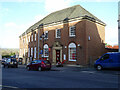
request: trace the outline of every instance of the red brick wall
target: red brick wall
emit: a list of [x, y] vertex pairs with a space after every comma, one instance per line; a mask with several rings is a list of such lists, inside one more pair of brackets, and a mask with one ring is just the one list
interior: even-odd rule
[[[69, 58], [68, 57], [68, 45], [72, 42], [74, 42], [76, 45], [77, 56], [77, 60], [76, 62], [72, 61], [74, 62], [68, 62], [66, 63], [78, 64], [87, 65], [91, 57], [93, 61], [96, 57], [103, 55], [102, 54], [104, 53], [104, 49], [105, 33], [104, 26], [96, 24], [87, 20], [82, 20], [82, 21], [70, 23], [65, 23], [62, 25], [58, 25], [50, 27], [45, 28], [44, 26], [40, 28], [39, 27], [40, 33], [40, 37], [43, 33], [43, 29], [44, 31], [48, 30], [48, 39], [44, 41], [44, 44], [48, 44], [49, 48], [51, 49], [49, 53], [49, 60], [53, 61], [52, 60], [53, 57], [52, 52], [52, 48], [55, 41], [61, 42], [59, 43], [63, 46], [62, 47], [63, 54], [62, 57], [65, 53], [66, 55], [67, 62]], [[36, 51], [38, 51], [38, 30], [36, 33], [37, 35], [36, 35], [36, 41], [33, 40], [33, 42], [30, 42], [29, 45], [30, 48], [33, 47], [33, 58], [34, 56], [34, 48], [36, 45]], [[69, 27], [75, 25], [76, 27], [76, 36], [74, 37], [69, 37]], [[61, 38], [56, 38], [56, 34], [55, 30], [57, 29], [61, 29]], [[40, 51], [40, 49], [41, 51], [43, 47], [42, 44], [43, 46], [43, 42], [41, 39], [39, 43], [40, 47], [39, 48], [40, 48], [39, 53]], [[88, 36], [92, 37], [91, 38], [90, 42], [89, 40], [88, 42]], [[38, 53], [36, 53], [36, 57], [38, 57]], [[33, 38], [34, 38], [35, 37], [34, 35], [34, 31], [33, 33]], [[80, 47], [77, 45], [80, 44]], [[67, 48], [64, 47], [67, 46]], [[41, 54], [40, 57], [41, 59]], [[102, 41], [103, 39], [103, 43]], [[30, 53], [31, 55], [31, 52]], [[63, 57], [62, 58], [63, 60]]]

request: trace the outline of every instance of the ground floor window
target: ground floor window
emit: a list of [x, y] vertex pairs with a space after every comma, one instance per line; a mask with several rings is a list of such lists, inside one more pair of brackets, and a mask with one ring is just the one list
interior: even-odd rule
[[69, 46], [69, 61], [76, 61], [76, 47], [75, 43], [70, 43]]
[[36, 47], [34, 47], [34, 58], [36, 58]]
[[47, 44], [45, 44], [44, 47], [44, 57], [49, 57], [49, 48]]

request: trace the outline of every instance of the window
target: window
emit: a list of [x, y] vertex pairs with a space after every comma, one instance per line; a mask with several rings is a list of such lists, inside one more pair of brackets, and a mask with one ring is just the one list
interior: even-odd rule
[[25, 55], [25, 48], [24, 50], [24, 57]]
[[31, 56], [33, 56], [33, 48], [31, 48]]
[[61, 29], [56, 29], [56, 38], [60, 38], [61, 36]]
[[26, 41], [28, 44], [28, 38], [26, 36]]
[[28, 38], [30, 43], [30, 36]]
[[75, 26], [71, 26], [69, 29], [69, 35], [70, 37], [74, 37], [75, 35]]
[[104, 60], [109, 59], [109, 54], [107, 54], [103, 56], [100, 60]]
[[44, 57], [49, 57], [49, 48], [47, 44], [45, 44], [44, 47]]
[[32, 42], [33, 40], [33, 35], [32, 33], [31, 40]]
[[70, 43], [69, 46], [69, 61], [76, 61], [76, 45], [74, 43]]
[[23, 40], [23, 45], [25, 42], [25, 37]]
[[35, 33], [35, 42], [36, 40], [36, 31]]
[[48, 31], [45, 31], [44, 36], [45, 34], [45, 38], [43, 39], [48, 39]]
[[36, 58], [36, 47], [34, 47], [34, 58]]

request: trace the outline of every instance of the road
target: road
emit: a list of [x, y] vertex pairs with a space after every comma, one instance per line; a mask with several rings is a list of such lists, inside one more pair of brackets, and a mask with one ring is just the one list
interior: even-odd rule
[[20, 66], [19, 68], [2, 68], [2, 87], [5, 88], [118, 88], [119, 84], [118, 86], [119, 77], [118, 76], [120, 75], [119, 71], [97, 71], [93, 69], [88, 70], [84, 69], [70, 69], [72, 68], [63, 70], [65, 69], [63, 68], [53, 69], [50, 71], [27, 71], [24, 67]]

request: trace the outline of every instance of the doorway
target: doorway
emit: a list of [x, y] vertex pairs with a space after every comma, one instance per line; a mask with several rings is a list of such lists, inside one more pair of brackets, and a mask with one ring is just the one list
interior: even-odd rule
[[60, 50], [56, 50], [56, 63], [59, 62], [60, 62]]

